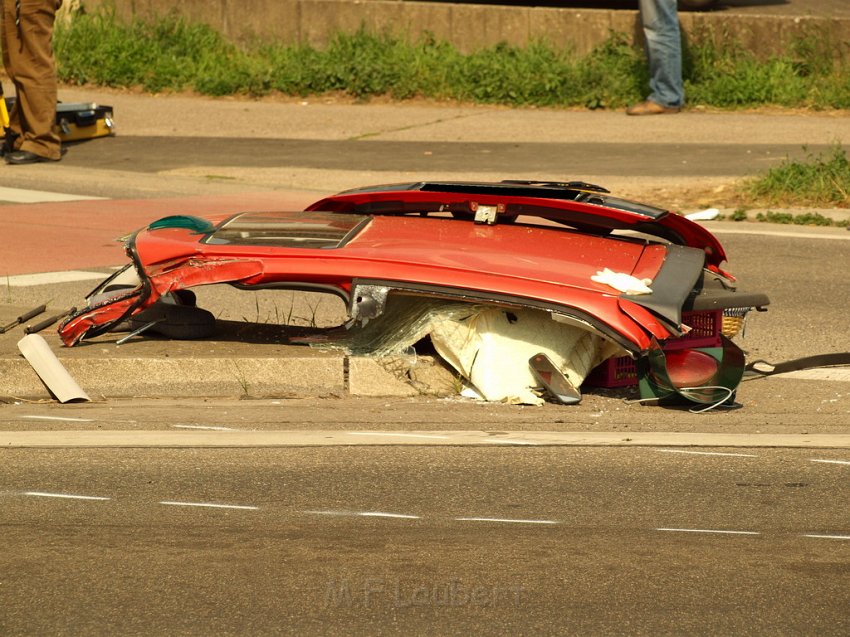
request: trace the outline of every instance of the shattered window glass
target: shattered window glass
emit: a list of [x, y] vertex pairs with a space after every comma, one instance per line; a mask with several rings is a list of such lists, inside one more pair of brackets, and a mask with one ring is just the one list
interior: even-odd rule
[[270, 212], [268, 213], [243, 213], [229, 220], [202, 241], [207, 244], [282, 247], [299, 247], [317, 249], [328, 249], [337, 248], [343, 245], [354, 236], [368, 223], [369, 217], [363, 215], [341, 214], [325, 212]]

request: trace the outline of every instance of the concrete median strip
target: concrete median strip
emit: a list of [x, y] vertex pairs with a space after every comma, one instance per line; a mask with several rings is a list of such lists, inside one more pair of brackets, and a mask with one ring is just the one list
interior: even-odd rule
[[[375, 359], [311, 352], [310, 356], [299, 356], [282, 350], [280, 356], [235, 355], [231, 357], [178, 355], [167, 357], [115, 357], [64, 350], [60, 360], [70, 374], [90, 396], [108, 399], [143, 397], [277, 397], [370, 396], [405, 397], [421, 394], [446, 395], [453, 393], [453, 376], [430, 356], [419, 356], [415, 365], [400, 365], [396, 359]], [[47, 399], [51, 396], [26, 360], [0, 357], [0, 376], [3, 380], [0, 395], [28, 399]], [[408, 382], [411, 376], [416, 378], [416, 388]]]
[[495, 433], [484, 431], [410, 431], [408, 437], [400, 437], [397, 432], [372, 431], [370, 436], [364, 436], [362, 431], [316, 430], [301, 431], [289, 430], [267, 431], [212, 431], [202, 430], [184, 431], [143, 430], [137, 431], [109, 430], [92, 431], [82, 430], [58, 431], [0, 431], [0, 448], [246, 448], [376, 446], [454, 446], [503, 447], [507, 446], [638, 447], [786, 448], [850, 448], [850, 434], [745, 434], [642, 432], [629, 433], [609, 432], [590, 433], [586, 432], [520, 431]]

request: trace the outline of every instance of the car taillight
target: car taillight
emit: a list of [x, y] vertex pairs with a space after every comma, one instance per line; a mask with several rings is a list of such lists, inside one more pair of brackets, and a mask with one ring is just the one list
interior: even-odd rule
[[704, 352], [691, 349], [684, 349], [680, 350], [665, 352], [667, 374], [675, 387], [684, 388], [700, 387], [709, 384], [718, 372], [719, 364], [715, 358]]

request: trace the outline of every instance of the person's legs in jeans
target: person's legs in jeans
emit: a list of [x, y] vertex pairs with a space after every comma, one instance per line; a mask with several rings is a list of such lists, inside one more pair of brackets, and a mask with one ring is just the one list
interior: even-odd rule
[[650, 94], [648, 99], [664, 107], [681, 107], [684, 102], [684, 92], [682, 76], [682, 62], [681, 39], [676, 0], [640, 0], [640, 11], [646, 43], [650, 74]]

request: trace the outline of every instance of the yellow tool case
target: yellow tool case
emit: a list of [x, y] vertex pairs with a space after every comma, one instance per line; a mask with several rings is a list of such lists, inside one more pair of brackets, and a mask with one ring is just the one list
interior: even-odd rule
[[[89, 103], [66, 103], [58, 102], [56, 110], [56, 119], [54, 127], [62, 142], [70, 142], [107, 136], [115, 134], [115, 129], [112, 106]], [[5, 102], [9, 113], [15, 104], [15, 97], [6, 97]]]
[[57, 103], [56, 126], [57, 132], [63, 142], [75, 141], [111, 135], [115, 134], [115, 130], [112, 107], [93, 103]]

